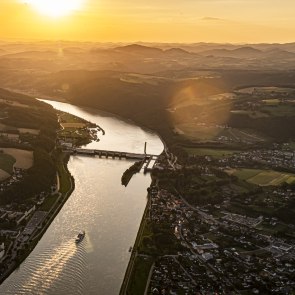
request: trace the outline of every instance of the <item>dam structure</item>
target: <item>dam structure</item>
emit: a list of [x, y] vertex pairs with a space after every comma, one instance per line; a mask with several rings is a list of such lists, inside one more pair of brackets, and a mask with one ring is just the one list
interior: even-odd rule
[[139, 153], [133, 153], [121, 151], [117, 151], [98, 149], [94, 149], [72, 148], [68, 148], [63, 150], [63, 151], [71, 154], [72, 155], [99, 156], [99, 158], [103, 157], [107, 158], [120, 159], [124, 159], [141, 160], [142, 162], [142, 167], [144, 168], [144, 172], [147, 172], [152, 170], [156, 161], [158, 157], [158, 155], [148, 154], [146, 152], [146, 142], [144, 148], [144, 152], [143, 154]]

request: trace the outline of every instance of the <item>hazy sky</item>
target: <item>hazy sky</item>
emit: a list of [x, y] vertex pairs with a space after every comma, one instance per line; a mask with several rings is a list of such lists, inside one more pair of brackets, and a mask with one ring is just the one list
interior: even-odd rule
[[[129, 42], [140, 41], [173, 42], [256, 42], [295, 42], [295, 0], [147, 0], [74, 0], [82, 3], [79, 9], [69, 12], [66, 16], [52, 17], [46, 14], [46, 4], [55, 2], [67, 8], [70, 0], [0, 0], [0, 38], [57, 39], [107, 41], [125, 41]], [[39, 12], [44, 4], [43, 13]], [[52, 7], [57, 10], [61, 8]], [[39, 1], [40, 5], [35, 4]]]

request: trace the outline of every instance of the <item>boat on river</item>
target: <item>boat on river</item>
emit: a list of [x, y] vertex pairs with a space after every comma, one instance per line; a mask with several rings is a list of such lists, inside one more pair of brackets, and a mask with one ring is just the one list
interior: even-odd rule
[[85, 235], [85, 231], [81, 232], [80, 232], [77, 236], [75, 240], [76, 243], [79, 243], [84, 239]]

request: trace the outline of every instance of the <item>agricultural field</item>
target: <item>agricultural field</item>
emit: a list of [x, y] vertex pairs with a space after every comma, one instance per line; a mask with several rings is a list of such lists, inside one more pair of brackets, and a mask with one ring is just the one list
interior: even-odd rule
[[37, 135], [35, 136], [39, 135], [40, 131], [41, 130], [36, 129], [22, 128], [18, 128], [19, 132], [22, 134], [26, 134]]
[[210, 156], [216, 158], [220, 158], [232, 155], [233, 154], [239, 152], [236, 150], [231, 150], [219, 149], [201, 148], [185, 148], [188, 154], [192, 155], [203, 156]]
[[0, 110], [0, 119], [6, 118], [7, 116], [7, 115], [6, 111], [4, 111]]
[[68, 113], [59, 111], [58, 113], [59, 121], [61, 128], [58, 132], [58, 138], [64, 140], [68, 140], [75, 145], [81, 145], [89, 143], [92, 140], [98, 140], [97, 135], [97, 131], [98, 129], [96, 125], [83, 119]]
[[0, 98], [0, 103], [5, 104], [9, 106], [19, 107], [28, 108], [29, 106], [25, 104], [23, 104], [17, 101], [14, 101], [3, 99]]
[[275, 87], [247, 87], [249, 88], [245, 88], [237, 90], [237, 92], [245, 94], [252, 94], [254, 90], [260, 93], [264, 92], [265, 93], [270, 93], [274, 92], [279, 93], [285, 93], [294, 92], [294, 90], [293, 88]]
[[186, 137], [196, 141], [213, 141], [218, 135], [222, 130], [222, 128], [218, 128], [214, 126], [202, 126], [195, 123], [186, 123], [182, 124], [179, 124], [174, 127], [179, 131], [179, 133], [184, 135]]
[[[1, 152], [0, 153], [0, 169], [5, 172], [9, 174], [9, 175], [12, 174], [13, 170], [13, 167], [16, 161], [16, 159], [11, 155]], [[0, 177], [1, 179], [1, 175]]]
[[64, 112], [59, 111], [58, 114], [60, 123], [84, 123], [84, 124], [88, 122], [84, 120], [71, 114]]
[[258, 174], [264, 170], [256, 169], [230, 169], [225, 171], [231, 175], [237, 176], [238, 178], [242, 180], [246, 180], [253, 177]]
[[214, 101], [231, 100], [238, 98], [236, 97], [238, 96], [234, 93], [232, 93], [228, 92], [230, 93], [225, 93], [214, 95], [208, 97], [208, 100]]
[[279, 104], [280, 102], [280, 100], [278, 99], [264, 99], [263, 102], [267, 105], [275, 105], [275, 106]]
[[0, 123], [0, 131], [14, 130], [15, 131], [18, 129], [15, 127]]
[[129, 74], [123, 74], [120, 78], [121, 81], [129, 83], [140, 84], [144, 84], [157, 85], [162, 81], [170, 80], [167, 78], [150, 75], [137, 74], [131, 73], [127, 73]]
[[225, 131], [219, 135], [222, 136], [224, 136], [228, 138], [229, 141], [237, 142], [254, 143], [263, 142], [267, 140], [266, 138], [258, 134], [252, 130], [239, 129], [235, 128], [228, 128], [223, 130]]
[[278, 232], [286, 232], [290, 235], [294, 236], [294, 231], [290, 230], [290, 228], [286, 225], [282, 223], [279, 223], [274, 226], [266, 222], [263, 222], [256, 227], [256, 228], [262, 231], [266, 234], [270, 234], [272, 235]]
[[1, 148], [1, 149], [4, 153], [4, 155], [8, 155], [12, 157], [15, 161], [14, 165], [16, 168], [27, 169], [31, 168], [33, 165], [33, 151], [30, 151], [13, 148]]
[[0, 182], [10, 177], [10, 174], [5, 171], [1, 169], [0, 170]]
[[47, 196], [40, 209], [42, 211], [50, 211], [57, 200], [58, 200], [59, 196], [58, 194], [54, 194], [56, 195], [51, 195]]
[[86, 123], [66, 123], [62, 122], [61, 125], [64, 129], [72, 128], [75, 129], [81, 129], [86, 127], [87, 126]]
[[183, 124], [177, 124], [175, 127], [176, 130], [178, 130], [178, 134], [181, 134], [186, 137], [193, 141], [201, 142], [212, 141], [222, 142], [237, 143], [243, 142], [246, 143], [252, 143], [263, 142], [267, 139], [258, 134], [251, 130], [245, 130], [234, 128], [228, 128], [221, 126], [210, 126], [202, 125], [194, 123], [185, 123]]
[[270, 116], [279, 117], [287, 116], [290, 117], [294, 116], [295, 112], [295, 105], [290, 103], [288, 104], [270, 105], [266, 105], [262, 107], [261, 106], [261, 111], [268, 113]]
[[293, 174], [279, 172], [271, 170], [249, 169], [232, 169], [227, 171], [230, 174], [236, 176], [240, 179], [247, 181], [247, 182], [261, 186], [278, 186], [284, 183], [286, 183], [290, 184], [295, 182], [295, 175]]
[[295, 151], [295, 142], [293, 141], [289, 141], [291, 142], [287, 143], [287, 147], [294, 151]]
[[241, 115], [245, 115], [249, 116], [249, 117], [254, 119], [259, 118], [263, 118], [268, 117], [270, 116], [266, 113], [258, 111], [248, 110], [231, 110], [231, 113], [234, 114]]

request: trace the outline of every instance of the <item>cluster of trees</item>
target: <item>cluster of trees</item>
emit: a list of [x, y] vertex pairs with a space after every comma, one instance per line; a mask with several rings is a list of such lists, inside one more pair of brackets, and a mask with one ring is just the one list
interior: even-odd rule
[[182, 171], [162, 171], [154, 170], [152, 175], [159, 179], [159, 186], [164, 188], [173, 193], [175, 193], [175, 189], [191, 204], [200, 206], [210, 204], [214, 205], [219, 204], [224, 200], [221, 193], [220, 187], [227, 184], [231, 181], [229, 176], [224, 172], [216, 169], [216, 178], [209, 181], [202, 180], [201, 175], [201, 171], [197, 168], [192, 169], [184, 168], [183, 167]]
[[295, 123], [295, 112], [293, 116], [288, 116], [276, 117], [272, 116], [263, 118], [251, 118], [246, 115], [236, 114], [232, 114], [229, 120], [228, 125], [232, 127], [239, 128], [243, 128], [256, 130], [263, 134], [275, 139], [280, 140], [287, 140], [291, 138], [295, 138], [295, 131], [293, 127]]
[[142, 165], [142, 161], [137, 161], [139, 162], [136, 162], [124, 172], [121, 178], [121, 181], [122, 185], [127, 186], [133, 175], [139, 172]]
[[26, 174], [22, 181], [16, 183], [0, 194], [0, 203], [4, 204], [6, 203], [10, 203], [13, 201], [17, 202], [21, 202], [32, 197], [37, 194], [43, 191], [48, 191], [53, 183], [56, 176], [56, 166], [54, 161], [51, 157], [46, 150], [36, 147], [34, 151], [34, 165], [29, 169], [28, 169]]
[[157, 250], [156, 253], [161, 253], [163, 252], [167, 254], [174, 254], [178, 251], [182, 250], [182, 248], [181, 244], [177, 242], [175, 235], [172, 233], [171, 226], [169, 223], [162, 223], [161, 225], [153, 223], [151, 225], [153, 235], [152, 236], [153, 243]]
[[295, 225], [295, 221], [294, 217], [295, 211], [295, 201], [294, 199], [289, 202], [289, 203], [282, 207], [277, 209], [274, 214], [274, 215], [282, 221], [288, 224], [292, 224]]
[[223, 199], [223, 198], [221, 194], [217, 194], [210, 192], [210, 194], [207, 190], [203, 189], [200, 189], [202, 190], [196, 190], [188, 191], [185, 196], [186, 199], [190, 204], [200, 206], [204, 206], [209, 204], [214, 205], [222, 203]]
[[[25, 96], [15, 94], [15, 100], [13, 94], [9, 92], [9, 101], [15, 101], [28, 105], [28, 107], [21, 107], [10, 105], [7, 108], [8, 117], [2, 122], [8, 125], [20, 128], [30, 128], [40, 130], [39, 135], [32, 139], [30, 143], [33, 149], [34, 161], [33, 166], [27, 170], [25, 176], [22, 181], [16, 183], [0, 194], [0, 203], [5, 204], [5, 203], [20, 202], [30, 198], [43, 191], [47, 191], [53, 183], [56, 176], [56, 166], [54, 157], [52, 155], [52, 151], [55, 147], [56, 137], [56, 133], [58, 126], [57, 117], [52, 107], [46, 104]], [[23, 148], [20, 144], [17, 148]], [[0, 98], [2, 92], [0, 88]]]

